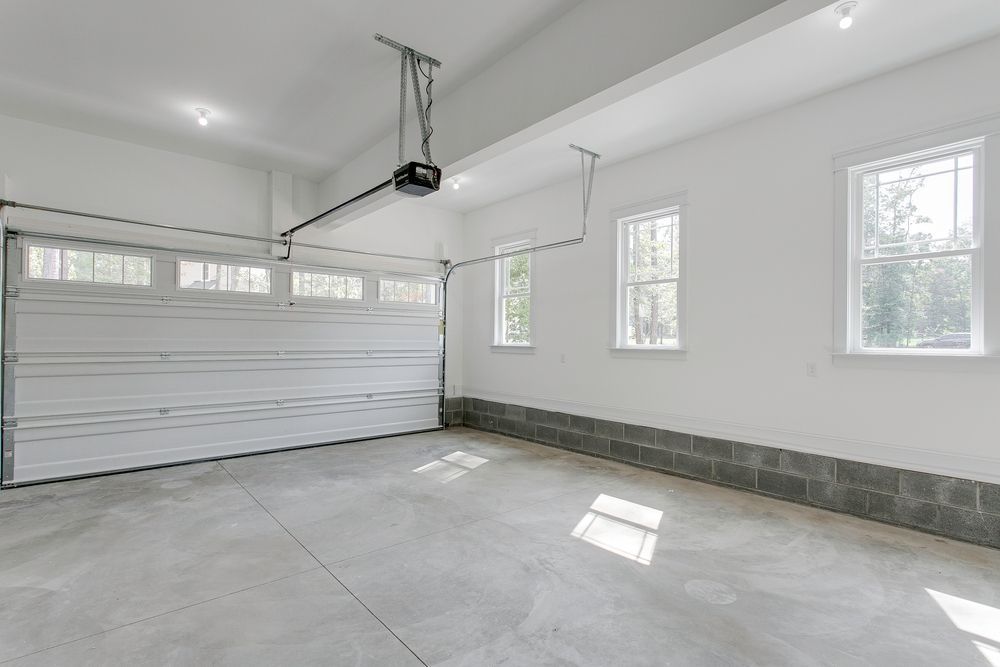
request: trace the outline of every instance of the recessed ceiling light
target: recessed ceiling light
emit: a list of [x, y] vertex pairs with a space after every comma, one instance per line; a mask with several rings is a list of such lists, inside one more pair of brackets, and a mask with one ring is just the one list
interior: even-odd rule
[[852, 0], [852, 1], [842, 3], [836, 7], [835, 12], [840, 18], [839, 23], [839, 27], [843, 30], [850, 28], [853, 24], [854, 19], [851, 13], [857, 6], [858, 2]]
[[452, 177], [452, 187], [455, 191], [456, 190], [460, 189], [460, 182], [458, 177], [454, 177], [453, 179]]
[[211, 110], [204, 108], [196, 108], [195, 110], [198, 115], [197, 121], [200, 126], [204, 127], [208, 125], [208, 118], [211, 114]]

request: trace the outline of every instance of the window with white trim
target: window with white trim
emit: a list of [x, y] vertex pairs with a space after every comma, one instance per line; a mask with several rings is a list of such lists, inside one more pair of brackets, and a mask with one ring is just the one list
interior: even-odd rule
[[271, 269], [267, 268], [237, 265], [219, 264], [201, 261], [178, 260], [178, 287], [187, 290], [203, 290], [267, 294], [271, 294]]
[[682, 303], [683, 290], [681, 264], [681, 244], [682, 206], [676, 205], [617, 219], [618, 249], [617, 312], [616, 347], [630, 349], [681, 349]]
[[384, 302], [405, 303], [435, 305], [437, 302], [438, 284], [390, 279], [378, 279], [378, 293], [379, 301]]
[[152, 285], [152, 256], [147, 256], [102, 252], [77, 248], [69, 248], [38, 245], [31, 243], [27, 247], [26, 278], [33, 280], [45, 280], [113, 285], [149, 287]]
[[850, 225], [850, 273], [848, 327], [850, 352], [982, 353], [982, 211], [981, 202], [983, 141], [975, 140], [856, 166], [848, 169]]
[[495, 325], [494, 344], [500, 346], [530, 346], [532, 337], [531, 306], [532, 278], [532, 255], [528, 253], [513, 254], [531, 247], [532, 239], [523, 239], [495, 246], [494, 251], [497, 256], [509, 255], [495, 262]]
[[362, 300], [364, 279], [359, 276], [355, 276], [299, 271], [291, 271], [291, 292], [294, 296], [317, 297], [338, 300]]

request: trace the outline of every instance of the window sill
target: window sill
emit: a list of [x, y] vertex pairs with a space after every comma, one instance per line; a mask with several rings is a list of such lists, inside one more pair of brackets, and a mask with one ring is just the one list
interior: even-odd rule
[[963, 353], [946, 354], [918, 353], [876, 353], [857, 352], [853, 353], [833, 353], [832, 358], [833, 366], [847, 368], [878, 368], [898, 370], [940, 370], [949, 371], [974, 369], [1000, 372], [1000, 356]]
[[635, 347], [611, 347], [608, 351], [612, 357], [623, 358], [631, 358], [685, 360], [687, 355], [687, 350], [678, 348]]
[[491, 345], [490, 348], [491, 352], [496, 353], [521, 354], [534, 354], [536, 348], [531, 345]]

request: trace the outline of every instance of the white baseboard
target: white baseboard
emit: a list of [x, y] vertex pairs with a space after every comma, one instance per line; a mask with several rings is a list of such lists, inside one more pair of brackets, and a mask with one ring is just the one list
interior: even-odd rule
[[669, 430], [701, 436], [762, 445], [922, 472], [1000, 484], [1000, 452], [997, 458], [980, 457], [907, 447], [895, 444], [852, 439], [666, 413], [607, 406], [535, 396], [505, 393], [465, 387], [463, 396], [517, 405]]

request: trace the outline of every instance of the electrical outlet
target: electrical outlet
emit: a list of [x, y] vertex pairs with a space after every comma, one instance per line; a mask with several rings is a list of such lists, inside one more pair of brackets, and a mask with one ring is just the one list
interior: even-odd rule
[[806, 376], [814, 378], [817, 377], [817, 367], [815, 362], [806, 362]]

